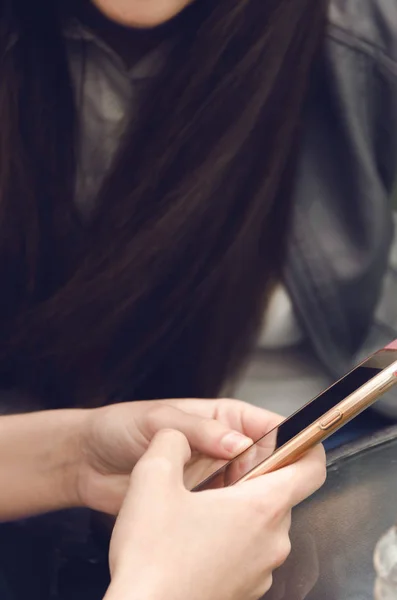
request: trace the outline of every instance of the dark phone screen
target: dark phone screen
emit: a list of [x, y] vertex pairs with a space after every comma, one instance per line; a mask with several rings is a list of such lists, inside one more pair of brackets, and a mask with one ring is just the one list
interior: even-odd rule
[[254, 444], [233, 460], [227, 463], [193, 489], [196, 491], [218, 488], [233, 484], [301, 432], [378, 374], [397, 360], [397, 350], [382, 350], [368, 359], [349, 373], [344, 377], [282, 423], [278, 427], [267, 433]]

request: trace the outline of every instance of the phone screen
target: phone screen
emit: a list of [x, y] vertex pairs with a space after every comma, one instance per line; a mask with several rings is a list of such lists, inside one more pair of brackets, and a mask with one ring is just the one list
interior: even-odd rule
[[397, 349], [384, 349], [375, 354], [353, 370], [340, 380], [279, 425], [279, 426], [267, 433], [254, 444], [234, 459], [224, 465], [213, 474], [195, 487], [194, 491], [224, 487], [233, 484], [265, 460], [272, 454], [325, 414], [383, 370], [397, 361]]

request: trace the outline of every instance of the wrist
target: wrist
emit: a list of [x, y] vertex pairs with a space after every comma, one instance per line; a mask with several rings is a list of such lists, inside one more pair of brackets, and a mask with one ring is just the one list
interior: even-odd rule
[[80, 505], [76, 487], [76, 475], [82, 454], [80, 441], [85, 421], [85, 411], [73, 410], [60, 410], [2, 417], [0, 421], [0, 485], [1, 489], [0, 500], [0, 520], [10, 520], [44, 512], [48, 512]]
[[59, 491], [59, 504], [64, 508], [76, 508], [84, 506], [79, 491], [79, 479], [81, 467], [84, 460], [84, 439], [90, 410], [63, 410], [56, 413], [51, 413], [55, 420], [53, 434], [56, 438], [55, 450], [50, 471], [52, 472], [54, 483]]
[[[81, 507], [81, 503], [78, 491], [78, 475], [83, 456], [82, 443], [88, 411], [84, 410], [68, 410], [45, 411], [30, 415], [32, 420], [29, 427], [30, 443], [35, 449], [33, 456], [33, 471], [37, 482], [48, 489], [49, 495], [47, 500], [43, 494], [42, 503], [48, 502], [48, 510], [57, 510]], [[36, 438], [37, 445], [33, 446]]]

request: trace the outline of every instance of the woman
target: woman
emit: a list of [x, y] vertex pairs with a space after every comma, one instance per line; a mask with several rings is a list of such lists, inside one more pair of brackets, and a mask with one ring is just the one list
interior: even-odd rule
[[[117, 515], [128, 487], [129, 491], [114, 531], [110, 553], [112, 581], [107, 598], [114, 600], [166, 597], [179, 598], [258, 598], [270, 588], [273, 570], [287, 558], [290, 549], [289, 534], [292, 508], [314, 492], [324, 482], [325, 466], [323, 448], [316, 448], [292, 466], [250, 482], [215, 491], [192, 493], [186, 490], [199, 481], [210, 466], [201, 452], [216, 459], [229, 459], [251, 442], [247, 436], [256, 437], [275, 426], [279, 419], [275, 415], [236, 401], [185, 401], [158, 404], [148, 403], [126, 404], [91, 410], [65, 410], [4, 417], [0, 421], [0, 521], [9, 520], [50, 511], [81, 506]], [[180, 432], [164, 429], [171, 426], [178, 428]], [[193, 462], [191, 448], [196, 451]]]
[[[391, 236], [391, 219], [386, 202], [395, 154], [392, 85], [371, 62], [381, 54], [376, 39], [357, 48], [350, 30], [355, 2], [337, 2], [331, 5], [332, 31], [327, 37], [327, 69], [314, 61], [324, 37], [327, 3], [316, 0], [211, 0], [151, 2], [117, 1], [4, 0], [0, 4], [1, 93], [0, 166], [0, 276], [2, 283], [0, 322], [0, 359], [2, 387], [23, 389], [36, 398], [35, 407], [95, 406], [125, 399], [216, 397], [233, 381], [253, 343], [264, 313], [277, 285], [286, 283], [300, 322], [321, 358], [334, 373], [344, 370], [367, 334], [387, 263]], [[349, 121], [340, 116], [339, 98], [330, 93], [332, 110], [321, 121], [322, 94], [327, 95], [337, 65], [342, 69], [340, 102], [346, 99], [346, 87], [358, 72], [367, 76], [357, 89], [367, 92], [368, 76], [379, 71], [382, 93], [370, 102], [373, 124], [362, 129], [356, 99], [349, 95]], [[387, 0], [380, 0], [375, 11], [369, 1], [360, 6], [360, 22], [373, 11], [381, 23], [374, 36], [390, 21]], [[367, 137], [380, 113], [384, 118], [390, 111], [389, 125], [381, 140]], [[301, 121], [308, 90], [309, 94], [307, 132], [301, 143]], [[342, 158], [343, 178], [333, 168], [335, 157]], [[324, 213], [332, 212], [331, 226], [320, 227]], [[364, 297], [358, 311], [351, 297], [358, 291]], [[293, 212], [292, 199], [297, 165], [298, 190]], [[357, 62], [369, 60], [371, 67], [358, 69]], [[307, 202], [313, 203], [308, 219]], [[336, 232], [342, 244], [334, 244]]]

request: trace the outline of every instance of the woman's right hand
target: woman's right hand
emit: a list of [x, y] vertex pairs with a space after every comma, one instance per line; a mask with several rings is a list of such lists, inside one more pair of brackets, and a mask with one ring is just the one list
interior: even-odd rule
[[155, 437], [148, 450], [138, 463], [132, 473], [130, 487], [114, 530], [110, 551], [112, 583], [105, 600], [122, 600], [171, 598], [175, 600], [256, 600], [269, 590], [272, 582], [272, 572], [285, 561], [290, 551], [289, 534], [292, 508], [316, 491], [325, 481], [325, 455], [322, 447], [315, 448], [294, 464], [278, 471], [241, 484], [222, 489], [190, 493], [183, 484], [184, 466], [191, 456], [189, 446], [183, 434], [172, 431], [162, 431]]

